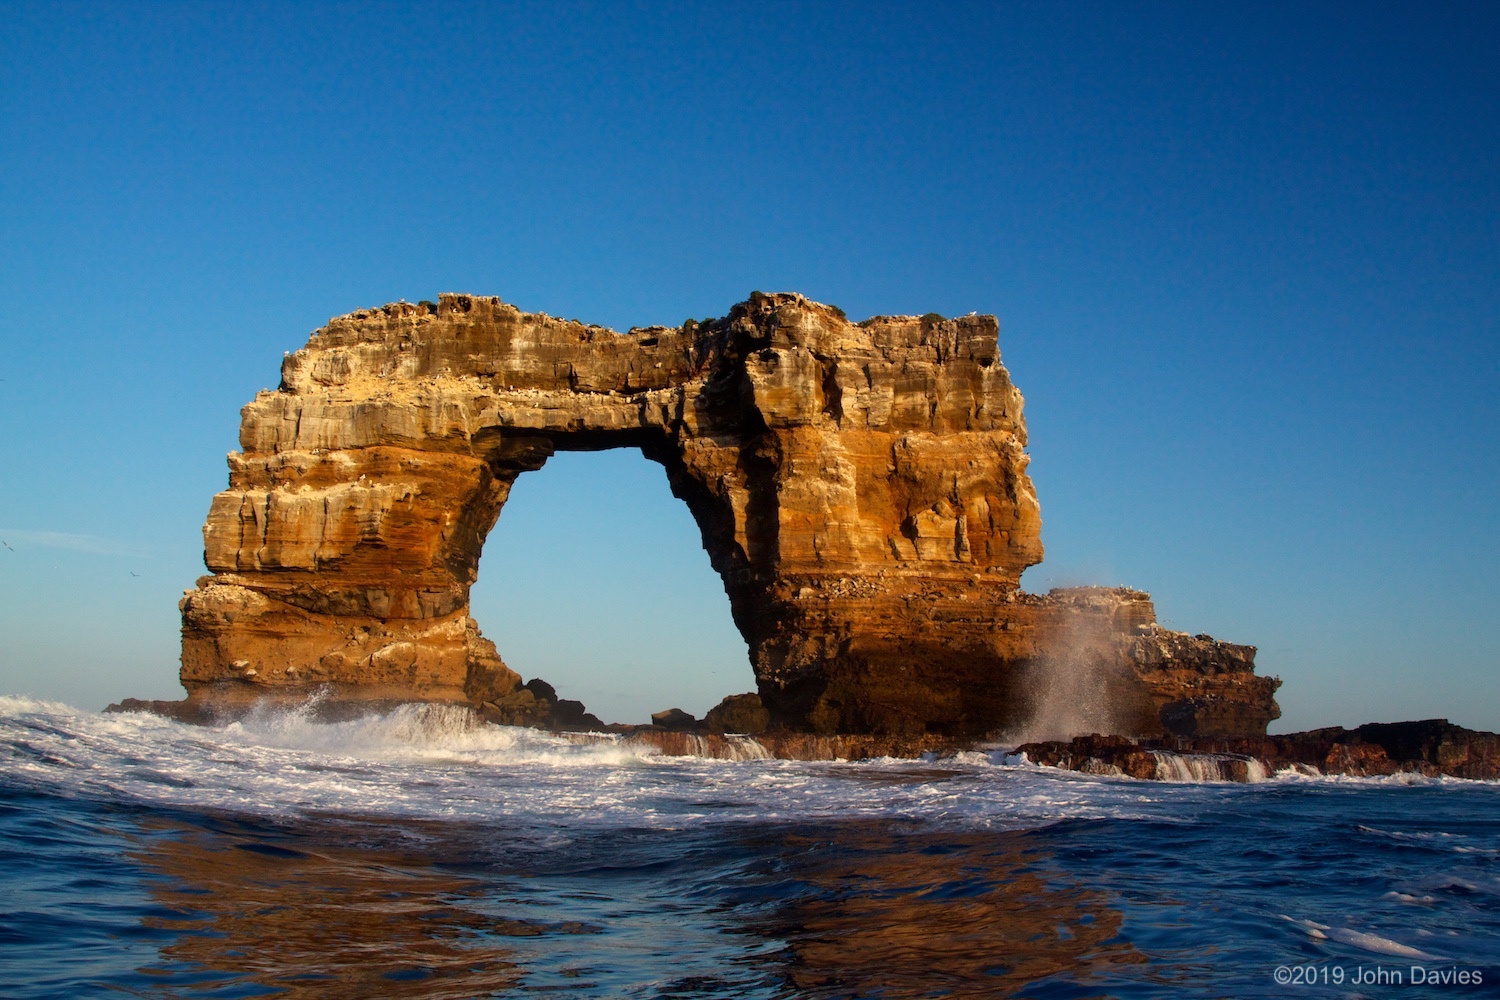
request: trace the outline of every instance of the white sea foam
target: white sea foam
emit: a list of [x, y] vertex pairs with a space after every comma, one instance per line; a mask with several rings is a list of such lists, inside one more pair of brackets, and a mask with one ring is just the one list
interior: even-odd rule
[[1280, 781], [1295, 782], [1299, 781], [1333, 785], [1368, 786], [1378, 787], [1401, 786], [1430, 787], [1456, 783], [1468, 786], [1493, 788], [1500, 793], [1500, 782], [1458, 778], [1446, 775], [1431, 777], [1412, 772], [1400, 772], [1391, 775], [1361, 776], [1327, 774], [1306, 765], [1297, 765], [1277, 771], [1274, 777]]
[[1283, 914], [1282, 918], [1300, 927], [1314, 940], [1329, 940], [1376, 954], [1386, 955], [1414, 960], [1443, 961], [1444, 957], [1426, 952], [1381, 935], [1346, 927], [1337, 927], [1308, 920], [1299, 919]]
[[1251, 787], [1221, 784], [1227, 759], [1169, 757], [1171, 784], [1045, 768], [1002, 750], [962, 753], [944, 759], [819, 762], [767, 760], [758, 745], [745, 741], [740, 761], [664, 756], [653, 748], [601, 735], [591, 742], [528, 729], [490, 726], [461, 706], [411, 705], [346, 721], [319, 722], [312, 707], [257, 711], [229, 724], [197, 728], [145, 713], [101, 714], [29, 698], [0, 697], [0, 770], [51, 792], [283, 816], [329, 813], [510, 821], [524, 826], [591, 825], [674, 828], [708, 821], [891, 818], [962, 828], [1035, 828], [1066, 819], [1134, 818], [1183, 823], [1224, 795], [1256, 794]]
[[80, 711], [65, 703], [39, 699], [18, 695], [0, 695], [0, 717], [31, 713], [42, 713], [62, 716], [80, 714]]
[[1329, 928], [1326, 932], [1329, 939], [1376, 954], [1387, 955], [1413, 960], [1442, 961], [1443, 957], [1403, 944], [1381, 935], [1344, 928]]
[[962, 828], [1037, 828], [1065, 819], [1118, 817], [1180, 822], [1223, 790], [1094, 777], [1030, 765], [1009, 754], [973, 752], [939, 760], [884, 760], [853, 763], [753, 759], [732, 761], [663, 756], [653, 748], [605, 738], [589, 743], [533, 730], [485, 725], [464, 708], [415, 704], [344, 722], [318, 722], [311, 711], [264, 710], [224, 725], [197, 728], [144, 713], [100, 714], [25, 698], [0, 698], [0, 770], [50, 792], [280, 816], [326, 813], [512, 821], [530, 827], [567, 824], [672, 828], [708, 821], [891, 818]]
[[1457, 835], [1448, 832], [1436, 831], [1391, 831], [1360, 824], [1355, 828], [1364, 833], [1399, 841], [1428, 842], [1454, 839]]
[[1465, 835], [1441, 831], [1400, 831], [1386, 830], [1361, 824], [1355, 827], [1361, 833], [1411, 847], [1452, 852], [1456, 854], [1475, 855], [1490, 857], [1500, 856], [1500, 848], [1483, 846], [1466, 842], [1470, 839]]
[[1233, 781], [1237, 780], [1236, 773], [1243, 767], [1244, 783], [1254, 784], [1266, 781], [1268, 777], [1267, 769], [1261, 762], [1252, 758], [1238, 757], [1225, 754], [1190, 754], [1167, 751], [1152, 751], [1156, 761], [1156, 780], [1178, 783], [1197, 783]]

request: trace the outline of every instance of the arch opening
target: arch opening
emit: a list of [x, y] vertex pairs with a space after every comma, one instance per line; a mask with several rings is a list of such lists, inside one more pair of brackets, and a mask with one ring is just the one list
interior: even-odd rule
[[[700, 537], [718, 581], [705, 577], [702, 556], [684, 568], [694, 592], [724, 594], [751, 657], [761, 710], [773, 727], [806, 732], [980, 737], [1016, 720], [1021, 667], [1065, 643], [1079, 615], [1101, 619], [1110, 657], [1126, 663], [1146, 709], [1140, 731], [1261, 732], [1275, 712], [1273, 679], [1253, 677], [1253, 650], [1160, 631], [1146, 595], [1131, 591], [1065, 592], [1038, 597], [1019, 590], [1020, 572], [1041, 559], [1039, 508], [1029, 476], [1021, 397], [998, 359], [998, 323], [993, 317], [887, 316], [852, 324], [841, 310], [792, 294], [753, 294], [718, 320], [614, 331], [518, 310], [496, 298], [446, 294], [436, 303], [397, 303], [336, 318], [283, 361], [280, 388], [261, 393], [242, 410], [241, 452], [229, 455], [230, 486], [214, 496], [204, 528], [206, 576], [183, 598], [182, 680], [191, 697], [248, 699], [330, 689], [343, 699], [469, 702], [497, 721], [546, 724], [546, 711], [582, 715], [578, 701], [530, 689], [500, 657], [523, 655], [498, 619], [485, 638], [468, 612], [482, 550], [515, 483], [559, 453], [630, 447], [659, 464], [696, 525], [670, 532], [685, 545]], [[571, 518], [577, 528], [611, 511], [596, 484], [570, 491], [595, 505]], [[631, 641], [656, 653], [672, 626], [607, 644], [617, 654]], [[594, 548], [611, 553], [641, 528], [626, 523]], [[486, 578], [527, 585], [529, 574], [487, 565]], [[626, 577], [647, 593], [683, 573]], [[556, 637], [573, 633], [584, 616], [564, 617], [551, 626]], [[568, 537], [554, 525], [532, 532], [544, 543]], [[514, 508], [491, 549], [505, 552]], [[655, 685], [639, 687], [652, 700], [626, 714], [658, 707]], [[549, 604], [570, 609], [579, 595], [566, 592]], [[521, 500], [543, 481], [527, 476]]]
[[652, 713], [674, 707], [700, 717], [727, 695], [756, 690], [747, 644], [733, 622], [727, 593], [702, 544], [699, 528], [686, 504], [671, 495], [662, 466], [628, 443], [600, 440], [557, 451], [540, 469], [519, 475], [484, 543], [476, 581], [470, 592], [470, 613], [509, 667], [526, 679], [541, 678], [554, 687], [559, 698], [576, 700], [605, 722], [647, 723]]

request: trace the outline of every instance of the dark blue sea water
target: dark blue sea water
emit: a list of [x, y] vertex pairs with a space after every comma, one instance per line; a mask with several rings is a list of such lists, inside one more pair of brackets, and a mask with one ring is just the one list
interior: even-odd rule
[[207, 730], [140, 715], [107, 716], [12, 697], [0, 700], [0, 987], [3, 997], [1037, 997], [1455, 996], [1500, 994], [1500, 786], [1449, 780], [1276, 778], [1254, 785], [1156, 783], [1054, 772], [975, 752], [953, 760], [844, 764], [653, 757], [614, 746], [578, 746], [530, 731], [477, 728], [461, 711], [405, 708], [387, 716], [325, 726], [300, 715], [268, 714]]

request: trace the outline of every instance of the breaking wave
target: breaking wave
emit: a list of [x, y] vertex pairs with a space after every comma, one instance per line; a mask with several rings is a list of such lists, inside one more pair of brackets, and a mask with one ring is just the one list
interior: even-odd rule
[[220, 726], [194, 727], [146, 714], [98, 714], [51, 702], [0, 697], [0, 891], [11, 905], [0, 917], [0, 958], [10, 996], [28, 999], [108, 991], [157, 996], [252, 995], [324, 996], [332, 982], [349, 995], [753, 998], [952, 995], [1149, 996], [1265, 996], [1277, 964], [1421, 963], [1450, 969], [1496, 965], [1500, 790], [1494, 783], [1275, 776], [1256, 784], [1224, 783], [1219, 759], [1159, 758], [1164, 782], [1052, 770], [1000, 750], [933, 759], [824, 762], [668, 756], [647, 745], [487, 726], [464, 708], [417, 704], [337, 722], [320, 718], [316, 707], [259, 711]]
[[13, 779], [64, 794], [277, 816], [346, 814], [602, 826], [675, 827], [724, 820], [904, 819], [957, 828], [1037, 828], [1063, 819], [1147, 817], [1173, 822], [1192, 814], [1196, 803], [1247, 790], [1221, 785], [1187, 787], [1095, 777], [1034, 767], [1009, 754], [970, 752], [943, 759], [812, 762], [765, 759], [747, 745], [739, 761], [663, 755], [653, 748], [601, 735], [585, 740], [528, 729], [488, 725], [465, 707], [415, 704], [343, 721], [319, 721], [315, 704], [292, 710], [263, 708], [234, 721], [211, 727], [192, 726], [144, 713], [99, 714], [26, 698], [0, 697], [0, 760]]

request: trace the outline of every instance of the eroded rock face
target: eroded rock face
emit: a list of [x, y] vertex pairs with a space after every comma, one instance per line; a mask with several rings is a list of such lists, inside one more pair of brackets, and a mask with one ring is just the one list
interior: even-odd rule
[[182, 681], [191, 694], [215, 687], [253, 694], [331, 684], [344, 698], [406, 697], [504, 706], [523, 699], [521, 684], [468, 614], [481, 547], [519, 474], [539, 469], [555, 451], [632, 447], [665, 466], [673, 492], [689, 505], [749, 647], [761, 697], [774, 725], [806, 731], [967, 734], [1017, 727], [1035, 699], [1023, 682], [1036, 662], [1091, 656], [1135, 731], [1264, 732], [1276, 681], [1253, 676], [1253, 650], [1159, 630], [1147, 596], [1130, 591], [1073, 591], [1039, 597], [1019, 591], [1020, 573], [1042, 558], [1039, 507], [1028, 475], [1021, 396], [1000, 363], [994, 317], [878, 317], [854, 325], [838, 310], [792, 294], [755, 295], [718, 320], [616, 332], [520, 311], [494, 298], [444, 294], [437, 304], [395, 304], [335, 319], [283, 362], [281, 386], [243, 407], [240, 452], [229, 455], [230, 488], [214, 497], [204, 532], [208, 575], [183, 599]]

